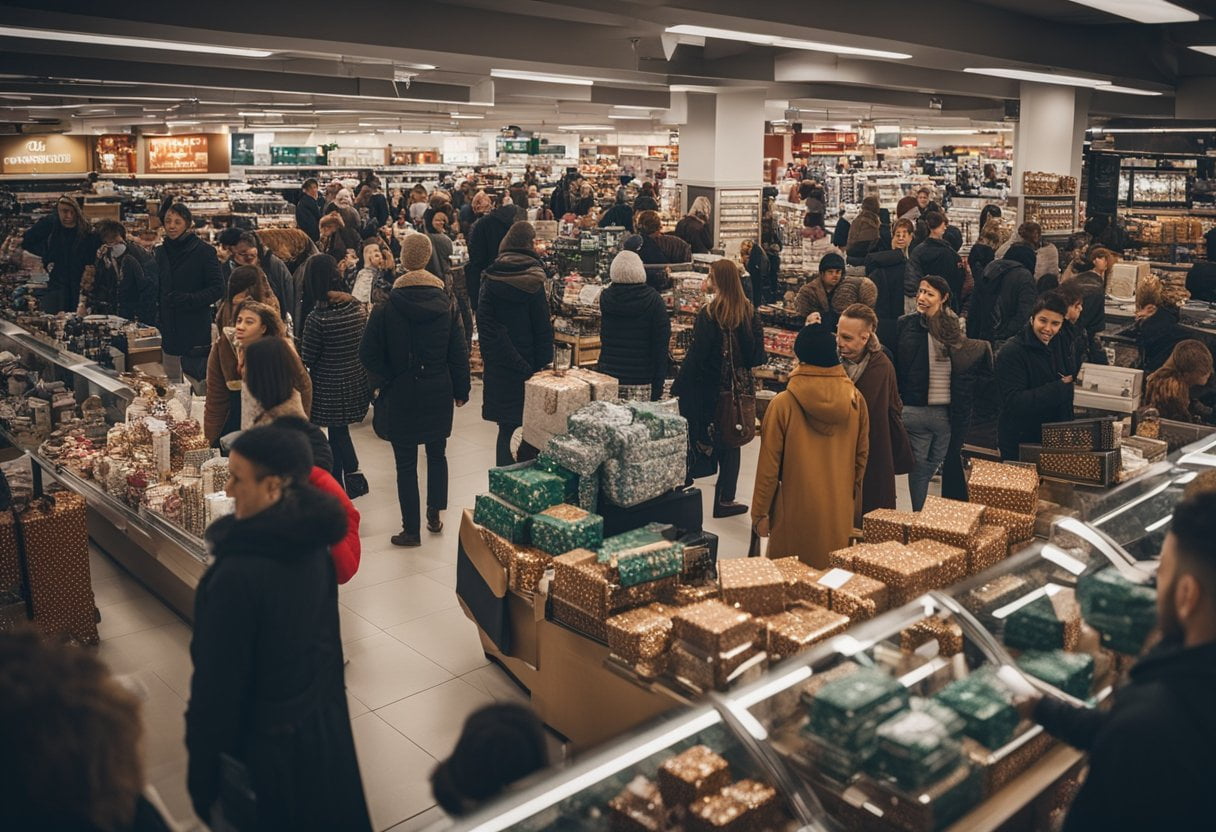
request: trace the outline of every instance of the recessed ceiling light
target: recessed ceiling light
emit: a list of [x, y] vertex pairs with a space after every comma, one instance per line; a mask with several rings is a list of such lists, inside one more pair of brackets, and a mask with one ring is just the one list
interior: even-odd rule
[[272, 50], [161, 40], [157, 39], [40, 29], [30, 29], [0, 25], [0, 36], [25, 38], [97, 45], [143, 48], [258, 58], [275, 54]]
[[1157, 24], [1197, 21], [1201, 18], [1199, 14], [1164, 0], [1072, 0], [1072, 2], [1142, 23]]
[[1087, 132], [1098, 133], [1151, 133], [1155, 134], [1166, 133], [1206, 133], [1211, 134], [1216, 133], [1216, 126], [1208, 127], [1189, 127], [1167, 128], [1105, 128], [1099, 127], [1089, 128]]
[[650, 121], [651, 117], [645, 114], [608, 114], [607, 118], [615, 120], [641, 120]]
[[590, 79], [533, 72], [502, 69], [491, 69], [491, 77], [502, 79], [521, 80], [555, 84], [582, 86], [592, 86], [594, 82]]
[[582, 125], [565, 125], [559, 126], [559, 130], [564, 131], [581, 132], [608, 131], [613, 128], [609, 125], [601, 125], [586, 124]]
[[713, 38], [745, 42], [754, 44], [846, 55], [903, 60], [910, 59], [913, 55], [897, 52], [857, 47], [754, 33], [750, 33], [691, 25], [678, 25], [666, 28], [666, 33], [671, 34]]

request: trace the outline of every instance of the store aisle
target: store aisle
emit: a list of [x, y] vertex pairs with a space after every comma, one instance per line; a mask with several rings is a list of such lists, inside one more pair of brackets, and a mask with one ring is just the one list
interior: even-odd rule
[[[357, 575], [339, 590], [342, 638], [349, 661], [346, 672], [348, 698], [366, 795], [376, 830], [420, 830], [442, 816], [432, 800], [428, 777], [436, 761], [450, 753], [467, 714], [494, 701], [528, 702], [527, 695], [484, 657], [474, 628], [459, 609], [454, 591], [459, 512], [487, 487], [486, 470], [493, 465], [496, 426], [480, 419], [481, 385], [475, 383], [470, 403], [456, 412], [453, 437], [448, 442], [450, 497], [442, 534], [423, 533], [423, 545], [415, 550], [392, 547], [388, 537], [400, 530], [392, 451], [371, 431], [370, 420], [351, 431], [372, 492], [355, 502], [362, 515], [363, 557]], [[103, 553], [90, 553], [95, 594], [102, 615], [100, 655], [115, 673], [127, 675], [143, 696], [148, 779], [157, 789], [175, 820], [189, 828], [198, 826], [185, 789], [184, 713], [191, 673], [189, 627]], [[745, 555], [750, 527], [746, 516], [719, 520], [711, 519], [712, 481], [702, 481], [707, 528], [720, 536], [722, 557]], [[743, 449], [739, 500], [750, 497], [759, 441]], [[908, 503], [905, 477], [900, 506]], [[554, 740], [554, 759], [561, 750]]]

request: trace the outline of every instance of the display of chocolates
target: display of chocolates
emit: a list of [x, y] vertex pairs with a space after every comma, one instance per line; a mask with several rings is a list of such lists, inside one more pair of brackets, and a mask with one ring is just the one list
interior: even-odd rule
[[[1038, 502], [1038, 473], [1033, 467], [1004, 463], [997, 463], [984, 460], [973, 460], [968, 485], [968, 493], [972, 502], [1025, 515], [1034, 515]], [[985, 515], [985, 522], [994, 522], [990, 516]]]
[[726, 760], [707, 746], [697, 745], [665, 761], [658, 769], [658, 784], [664, 805], [670, 808], [687, 807], [700, 798], [718, 792], [731, 782], [730, 767]]
[[901, 543], [909, 543], [909, 533], [912, 525], [916, 519], [916, 513], [892, 509], [874, 509], [864, 515], [862, 519], [862, 527], [864, 539], [868, 543], [878, 543], [886, 541], [893, 541]]
[[1118, 438], [1116, 428], [1116, 420], [1112, 417], [1091, 419], [1081, 419], [1064, 422], [1046, 423], [1042, 424], [1042, 438], [1041, 443], [1044, 449], [1092, 451], [1109, 451], [1118, 447]]
[[755, 615], [765, 615], [783, 612], [786, 604], [784, 575], [772, 562], [765, 558], [738, 558], [723, 560], [718, 564], [719, 580], [723, 599], [726, 603]]
[[1085, 484], [1107, 486], [1112, 484], [1116, 481], [1122, 466], [1121, 450], [1117, 448], [1109, 451], [1074, 451], [1062, 452], [1043, 450], [1039, 456], [1038, 465], [1040, 473], [1044, 476]]
[[1006, 646], [1015, 648], [1039, 650], [1063, 649], [1071, 651], [1077, 649], [1081, 635], [1082, 620], [1080, 607], [1071, 588], [1049, 585], [1054, 592], [1041, 595], [1011, 612], [1005, 620], [1002, 637]]

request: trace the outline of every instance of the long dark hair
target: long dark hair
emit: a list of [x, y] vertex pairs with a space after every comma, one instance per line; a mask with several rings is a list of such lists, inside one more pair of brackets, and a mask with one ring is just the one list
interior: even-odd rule
[[286, 339], [281, 337], [263, 337], [252, 343], [245, 349], [245, 367], [244, 386], [264, 410], [269, 410], [289, 399], [295, 389], [296, 372], [299, 359], [294, 349]]
[[342, 278], [335, 258], [328, 254], [311, 255], [305, 262], [303, 268], [303, 293], [301, 303], [301, 323], [318, 303], [326, 302], [330, 288], [342, 286]]

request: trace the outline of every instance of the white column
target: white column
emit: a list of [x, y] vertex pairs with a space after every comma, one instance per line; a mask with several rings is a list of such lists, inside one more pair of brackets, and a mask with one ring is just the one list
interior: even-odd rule
[[1089, 91], [1067, 86], [1022, 82], [1020, 96], [1020, 117], [1014, 132], [1014, 172], [1013, 191], [1020, 192], [1023, 171], [1037, 171], [1080, 176], [1080, 156], [1090, 95]]
[[763, 165], [764, 95], [761, 90], [717, 94], [687, 93], [687, 124], [681, 129], [679, 178], [683, 182], [717, 186], [756, 185], [763, 180]]

